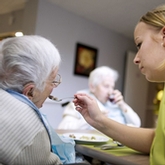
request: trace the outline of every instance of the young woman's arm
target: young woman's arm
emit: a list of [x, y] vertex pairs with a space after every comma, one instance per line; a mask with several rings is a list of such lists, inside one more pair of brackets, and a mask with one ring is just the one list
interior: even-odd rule
[[73, 101], [76, 107], [76, 111], [77, 109], [82, 115], [88, 123], [103, 133], [112, 138], [131, 148], [132, 148], [141, 152], [148, 153], [150, 152], [151, 145], [154, 137], [155, 132], [153, 129], [149, 129], [132, 127], [127, 126], [119, 123], [108, 118], [104, 115], [101, 112], [95, 100], [89, 96], [85, 94], [76, 94], [75, 97], [74, 101]]

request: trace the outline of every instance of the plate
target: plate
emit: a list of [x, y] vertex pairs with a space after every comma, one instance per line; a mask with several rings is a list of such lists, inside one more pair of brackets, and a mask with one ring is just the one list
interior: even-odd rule
[[69, 138], [73, 139], [78, 142], [90, 142], [94, 143], [98, 142], [96, 143], [100, 142], [98, 143], [102, 142], [106, 142], [109, 141], [110, 138], [109, 138], [105, 136], [93, 134], [87, 133], [65, 133], [67, 134], [63, 134], [63, 136]]

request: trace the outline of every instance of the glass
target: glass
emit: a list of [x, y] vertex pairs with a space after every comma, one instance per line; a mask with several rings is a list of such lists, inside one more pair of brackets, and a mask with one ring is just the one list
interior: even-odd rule
[[113, 103], [114, 103], [114, 94], [111, 94], [109, 98], [109, 101]]
[[53, 87], [57, 87], [62, 81], [61, 75], [59, 74], [57, 74], [55, 78], [52, 82], [52, 84], [55, 86]]

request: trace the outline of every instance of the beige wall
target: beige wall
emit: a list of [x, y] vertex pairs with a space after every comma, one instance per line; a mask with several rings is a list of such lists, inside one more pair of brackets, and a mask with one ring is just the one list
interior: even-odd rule
[[0, 15], [0, 35], [9, 34], [13, 32], [20, 31], [24, 30], [23, 29], [22, 24], [23, 26], [24, 10], [18, 10], [20, 11], [15, 11], [15, 12], [2, 15]]

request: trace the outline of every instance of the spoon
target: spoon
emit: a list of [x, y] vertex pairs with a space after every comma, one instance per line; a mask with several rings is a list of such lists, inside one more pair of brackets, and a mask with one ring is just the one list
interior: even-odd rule
[[73, 99], [75, 97], [67, 97], [59, 99], [58, 98], [51, 95], [49, 95], [48, 98], [57, 102], [60, 102], [64, 100], [64, 99], [68, 99], [72, 98]]
[[111, 143], [99, 145], [94, 146], [96, 147], [98, 147], [102, 150], [106, 150], [114, 148], [117, 148], [124, 147], [124, 145], [117, 141], [114, 141]]
[[100, 149], [102, 150], [106, 150], [114, 148], [119, 148], [124, 146], [115, 145], [109, 144], [105, 144], [101, 146]]

